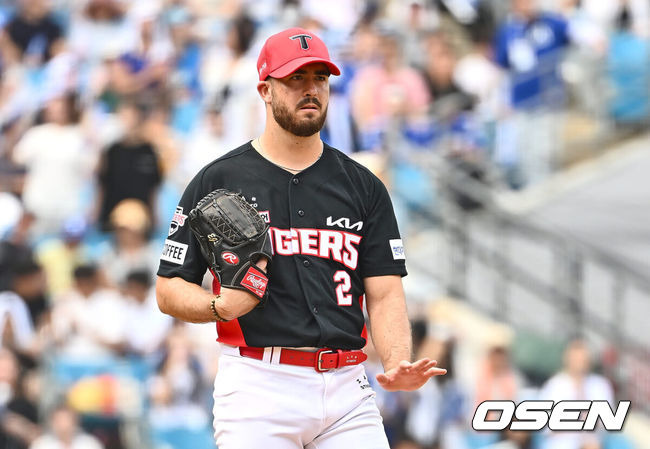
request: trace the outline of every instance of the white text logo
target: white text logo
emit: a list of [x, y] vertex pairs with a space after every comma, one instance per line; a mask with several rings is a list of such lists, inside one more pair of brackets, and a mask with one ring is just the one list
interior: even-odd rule
[[353, 224], [350, 224], [350, 219], [345, 217], [340, 218], [336, 220], [333, 220], [333, 216], [329, 216], [326, 222], [327, 226], [336, 226], [347, 229], [355, 229], [358, 231], [362, 230], [363, 222], [359, 221]]
[[[484, 401], [477, 407], [472, 423], [473, 430], [482, 430], [499, 431], [506, 428], [517, 430], [538, 431], [545, 427], [555, 431], [590, 431], [594, 430], [599, 419], [606, 431], [621, 431], [631, 403], [631, 401], [620, 401], [614, 413], [607, 401], [560, 401], [556, 403], [546, 400], [530, 401], [524, 401], [517, 405], [511, 401]], [[496, 420], [487, 420], [488, 412], [500, 412], [500, 417]]]

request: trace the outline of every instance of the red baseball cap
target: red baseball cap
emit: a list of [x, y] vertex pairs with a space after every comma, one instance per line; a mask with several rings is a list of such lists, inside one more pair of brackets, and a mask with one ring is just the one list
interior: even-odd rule
[[328, 50], [323, 41], [310, 31], [300, 28], [291, 28], [268, 37], [258, 57], [257, 66], [260, 81], [264, 80], [269, 76], [276, 78], [282, 78], [292, 73], [307, 64], [320, 62], [326, 64], [331, 74], [340, 76], [340, 70], [330, 59]]

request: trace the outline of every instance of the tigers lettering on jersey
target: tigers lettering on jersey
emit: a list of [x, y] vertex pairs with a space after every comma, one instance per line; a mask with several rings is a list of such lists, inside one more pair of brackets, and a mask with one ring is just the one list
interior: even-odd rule
[[362, 237], [358, 235], [341, 231], [321, 229], [303, 229], [299, 228], [283, 229], [271, 227], [269, 231], [274, 254], [285, 256], [300, 255], [307, 255], [334, 260], [353, 270], [357, 268], [359, 256], [358, 247]]

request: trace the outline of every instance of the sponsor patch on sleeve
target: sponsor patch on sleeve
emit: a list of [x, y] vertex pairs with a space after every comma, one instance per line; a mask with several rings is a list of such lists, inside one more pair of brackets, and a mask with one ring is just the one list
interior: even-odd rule
[[161, 256], [161, 260], [162, 260], [176, 264], [181, 265], [183, 264], [187, 253], [188, 245], [170, 240], [166, 239], [164, 244], [163, 251]]
[[402, 239], [390, 239], [389, 243], [393, 257], [394, 260], [405, 259], [405, 254]]
[[183, 207], [178, 206], [176, 209], [169, 227], [168, 236], [172, 235], [178, 231], [180, 227], [184, 226], [187, 215], [183, 215]]

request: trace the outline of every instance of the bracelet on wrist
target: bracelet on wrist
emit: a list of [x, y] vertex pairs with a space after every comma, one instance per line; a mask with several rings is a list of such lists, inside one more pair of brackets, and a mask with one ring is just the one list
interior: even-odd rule
[[214, 316], [218, 322], [226, 322], [229, 321], [220, 316], [216, 309], [215, 303], [218, 298], [220, 298], [220, 295], [216, 295], [211, 301], [210, 306], [210, 308]]

